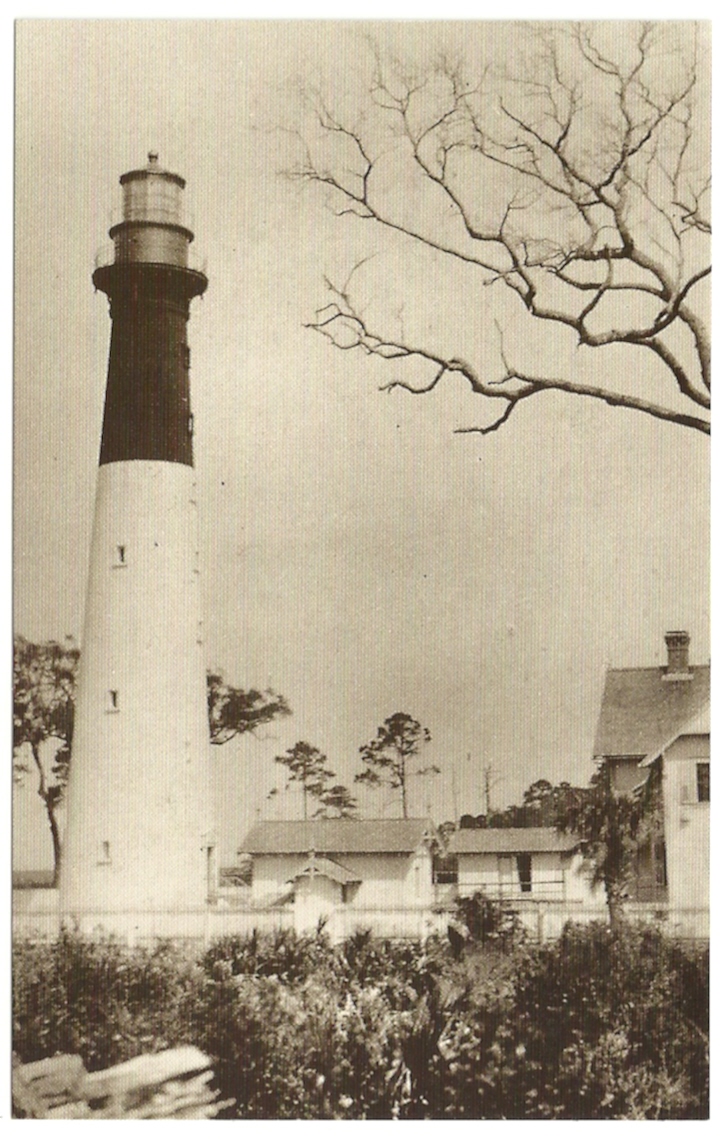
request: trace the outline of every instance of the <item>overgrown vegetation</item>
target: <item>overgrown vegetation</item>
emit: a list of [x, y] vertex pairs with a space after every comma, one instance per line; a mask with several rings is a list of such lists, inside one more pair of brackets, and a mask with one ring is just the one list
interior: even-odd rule
[[703, 1118], [708, 1105], [708, 958], [704, 947], [676, 944], [654, 928], [627, 928], [617, 933], [602, 925], [568, 926], [559, 941], [534, 946], [519, 940], [512, 946], [469, 944], [457, 961], [446, 942], [391, 944], [360, 933], [333, 947], [322, 930], [304, 938], [291, 932], [223, 938], [198, 956], [177, 944], [127, 950], [112, 942], [93, 943], [66, 933], [54, 944], [19, 943], [14, 951], [14, 1048], [23, 1062], [62, 1052], [79, 1053], [89, 1070], [99, 1069], [147, 1051], [193, 1042], [213, 1057], [222, 1097], [236, 1100], [230, 1116], [266, 1119]]

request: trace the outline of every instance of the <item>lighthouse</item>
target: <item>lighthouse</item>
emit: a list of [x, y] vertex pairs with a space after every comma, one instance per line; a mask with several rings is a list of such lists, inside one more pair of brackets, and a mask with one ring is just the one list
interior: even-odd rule
[[213, 898], [217, 873], [209, 787], [209, 733], [199, 585], [197, 512], [187, 327], [191, 300], [206, 291], [207, 277], [188, 262], [193, 235], [183, 215], [184, 178], [162, 168], [152, 152], [145, 167], [121, 175], [123, 215], [110, 230], [114, 253], [93, 273], [93, 283], [108, 296], [112, 327], [67, 801], [67, 820], [60, 872], [60, 913], [63, 923], [124, 934], [146, 928], [161, 933], [184, 926], [163, 921], [163, 917], [200, 911]]

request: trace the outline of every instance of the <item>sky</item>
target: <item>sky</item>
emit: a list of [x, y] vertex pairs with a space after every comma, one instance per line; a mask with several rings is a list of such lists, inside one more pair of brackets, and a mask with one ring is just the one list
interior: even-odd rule
[[[360, 748], [392, 712], [407, 711], [430, 729], [432, 740], [421, 757], [443, 773], [411, 787], [412, 812], [440, 821], [483, 808], [483, 770], [490, 767], [493, 807], [514, 802], [535, 778], [587, 783], [605, 668], [663, 663], [665, 629], [688, 628], [694, 664], [709, 660], [708, 445], [704, 436], [636, 414], [552, 395], [527, 401], [503, 429], [485, 438], [453, 432], [484, 417], [480, 401], [451, 380], [424, 397], [378, 391], [392, 376], [389, 365], [336, 350], [304, 325], [327, 299], [323, 277], [342, 282], [359, 258], [373, 256], [354, 279], [375, 313], [394, 309], [403, 282], [408, 327], [443, 323], [453, 350], [492, 360], [488, 305], [468, 276], [452, 283], [407, 242], [330, 212], [322, 197], [285, 179], [294, 79], [323, 80], [352, 100], [366, 72], [365, 32], [418, 59], [444, 45], [480, 55], [515, 33], [504, 26], [394, 25], [70, 20], [20, 23], [17, 39], [14, 442], [14, 630], [35, 641], [81, 634], [110, 326], [105, 296], [94, 293], [90, 275], [119, 199], [118, 177], [157, 150], [162, 164], [186, 177], [199, 255], [206, 261], [210, 289], [192, 308], [189, 333], [208, 664], [238, 686], [269, 686], [286, 695], [294, 713], [255, 737], [212, 750], [222, 860], [229, 862], [255, 817], [299, 817], [300, 796], [268, 793], [283, 784], [273, 758], [302, 738], [322, 749], [342, 782], [352, 782]], [[38, 797], [31, 784], [16, 791], [14, 838], [18, 867], [49, 865], [50, 846]], [[382, 793], [360, 796], [367, 816], [394, 813], [397, 803]], [[533, 340], [516, 346], [530, 354], [563, 350]]]

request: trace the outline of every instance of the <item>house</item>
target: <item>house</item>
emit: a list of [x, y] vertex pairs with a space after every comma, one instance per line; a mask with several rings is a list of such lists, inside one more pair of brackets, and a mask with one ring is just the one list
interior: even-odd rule
[[589, 875], [576, 848], [578, 844], [574, 836], [562, 835], [553, 828], [479, 828], [458, 830], [450, 839], [449, 853], [457, 858], [457, 891], [460, 896], [468, 896], [479, 891], [491, 898], [519, 901], [572, 902], [584, 903], [594, 901]]
[[695, 936], [707, 928], [709, 878], [710, 786], [710, 667], [689, 665], [689, 637], [686, 631], [671, 631], [666, 633], [667, 661], [663, 667], [614, 669], [607, 671], [594, 748], [594, 761], [609, 765], [614, 788], [629, 792], [644, 786], [657, 791], [660, 802], [657, 819], [637, 850], [635, 876], [628, 889], [632, 901], [665, 906], [672, 925]]
[[447, 856], [457, 860], [457, 897], [470, 896], [479, 892], [512, 908], [524, 927], [538, 940], [558, 936], [567, 922], [604, 918], [604, 898], [600, 888], [592, 886], [590, 873], [577, 849], [578, 842], [574, 836], [564, 835], [549, 827], [481, 828], [459, 829], [450, 839]]
[[251, 897], [254, 904], [271, 906], [287, 897], [293, 897], [296, 929], [314, 928], [320, 919], [333, 919], [341, 935], [363, 925], [381, 933], [418, 935], [422, 913], [430, 913], [433, 900], [433, 853], [437, 843], [435, 827], [428, 819], [324, 819], [256, 822], [240, 846], [252, 859]]
[[699, 928], [706, 925], [709, 906], [710, 836], [710, 703], [708, 699], [702, 708], [675, 731], [662, 747], [655, 747], [640, 765], [660, 780], [662, 788], [664, 845], [667, 870], [668, 906], [675, 920], [687, 926]]

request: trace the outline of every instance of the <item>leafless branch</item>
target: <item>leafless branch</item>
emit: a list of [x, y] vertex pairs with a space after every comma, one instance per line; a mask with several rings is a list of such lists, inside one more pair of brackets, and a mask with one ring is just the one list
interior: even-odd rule
[[[522, 64], [501, 68], [489, 64], [470, 78], [462, 61], [441, 57], [425, 70], [387, 57], [374, 45], [369, 114], [349, 123], [316, 90], [306, 93], [316, 141], [305, 135], [293, 177], [329, 190], [336, 213], [403, 236], [451, 263], [479, 269], [481, 287], [511, 294], [530, 319], [593, 350], [614, 346], [646, 350], [657, 376], [658, 396], [621, 394], [603, 379], [597, 387], [567, 377], [523, 376], [504, 363], [504, 378], [484, 381], [466, 364], [370, 331], [350, 299], [350, 278], [308, 325], [343, 350], [355, 349], [391, 361], [413, 357], [433, 370], [418, 386], [396, 378], [382, 386], [388, 391], [401, 387], [416, 394], [431, 391], [449, 372], [462, 372], [475, 393], [507, 402], [502, 414], [488, 427], [459, 429], [488, 434], [508, 422], [516, 404], [530, 395], [553, 389], [632, 409], [707, 433], [711, 382], [707, 298], [710, 177], [700, 167], [696, 130], [702, 113], [697, 91], [700, 64], [697, 40], [680, 27], [630, 23], [618, 37], [605, 36], [596, 24], [541, 26], [527, 30], [534, 43]], [[414, 195], [388, 195], [390, 173]], [[487, 186], [510, 185], [505, 198], [487, 194]], [[695, 415], [677, 406], [681, 400], [695, 406]]]
[[[612, 406], [641, 411], [653, 417], [708, 433], [711, 428], [707, 420], [665, 406], [654, 401], [604, 387], [564, 378], [529, 374], [514, 367], [507, 360], [503, 342], [500, 347], [500, 358], [505, 370], [500, 377], [484, 380], [469, 362], [455, 357], [445, 357], [424, 347], [388, 339], [371, 329], [354, 308], [348, 292], [328, 284], [335, 298], [318, 311], [316, 320], [305, 325], [329, 339], [336, 347], [346, 351], [355, 350], [387, 360], [417, 360], [424, 366], [433, 365], [431, 379], [418, 385], [396, 377], [383, 385], [381, 390], [388, 392], [401, 389], [415, 395], [426, 394], [435, 388], [447, 374], [460, 374], [474, 393], [496, 400], [502, 400], [508, 405], [493, 424], [456, 429], [458, 433], [490, 434], [508, 421], [516, 405], [523, 400], [542, 392], [557, 391], [598, 400]], [[665, 361], [672, 368], [680, 367], [673, 358]], [[657, 351], [662, 355], [667, 351], [655, 342]]]

